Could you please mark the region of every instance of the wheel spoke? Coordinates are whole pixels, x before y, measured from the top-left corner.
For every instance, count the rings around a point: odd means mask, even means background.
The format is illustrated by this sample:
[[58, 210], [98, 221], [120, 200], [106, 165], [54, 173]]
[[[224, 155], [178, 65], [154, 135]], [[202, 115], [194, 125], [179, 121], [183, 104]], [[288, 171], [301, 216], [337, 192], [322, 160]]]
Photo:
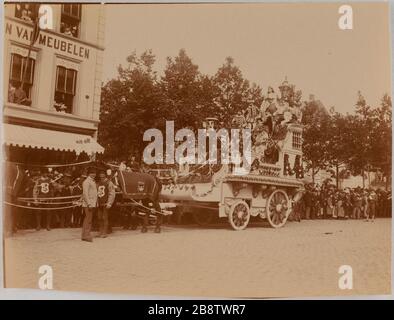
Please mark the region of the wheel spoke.
[[278, 223], [277, 224], [278, 221], [278, 214], [276, 213], [275, 212], [273, 222], [276, 226]]
[[233, 219], [236, 225], [238, 226], [239, 222], [238, 217], [236, 211], [233, 215]]

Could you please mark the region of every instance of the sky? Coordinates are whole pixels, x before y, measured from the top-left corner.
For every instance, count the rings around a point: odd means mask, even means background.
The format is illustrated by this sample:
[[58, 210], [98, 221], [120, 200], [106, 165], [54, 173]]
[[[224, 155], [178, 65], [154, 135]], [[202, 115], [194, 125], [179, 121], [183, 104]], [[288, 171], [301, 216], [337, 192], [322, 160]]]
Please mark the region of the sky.
[[388, 3], [352, 3], [353, 15], [353, 30], [341, 30], [338, 26], [340, 4], [334, 3], [327, 4], [317, 3], [291, 4], [254, 4], [106, 4], [106, 37], [103, 82], [117, 75], [117, 66], [125, 63], [126, 57], [135, 50], [139, 54], [151, 48], [157, 59], [155, 68], [161, 75], [166, 65], [166, 56], [176, 56], [183, 47], [202, 73], [214, 75], [227, 56], [233, 57], [236, 65], [240, 67], [245, 78], [261, 86], [265, 94], [268, 86], [278, 87], [285, 78], [303, 92], [303, 98], [308, 99], [311, 93], [328, 108], [334, 106], [336, 111], [345, 112], [352, 112], [357, 98], [357, 93], [359, 89], [371, 106], [377, 105], [384, 93], [391, 93], [391, 61]]

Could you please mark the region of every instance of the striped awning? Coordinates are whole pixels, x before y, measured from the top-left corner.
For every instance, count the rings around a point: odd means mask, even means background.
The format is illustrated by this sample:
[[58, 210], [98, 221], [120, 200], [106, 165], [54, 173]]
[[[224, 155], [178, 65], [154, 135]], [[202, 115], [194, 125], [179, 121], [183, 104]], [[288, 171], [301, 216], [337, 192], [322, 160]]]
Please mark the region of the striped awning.
[[3, 123], [3, 141], [6, 145], [31, 148], [41, 148], [50, 150], [75, 152], [78, 154], [85, 152], [89, 155], [96, 153], [104, 153], [104, 148], [95, 141], [91, 136], [65, 132], [42, 129]]

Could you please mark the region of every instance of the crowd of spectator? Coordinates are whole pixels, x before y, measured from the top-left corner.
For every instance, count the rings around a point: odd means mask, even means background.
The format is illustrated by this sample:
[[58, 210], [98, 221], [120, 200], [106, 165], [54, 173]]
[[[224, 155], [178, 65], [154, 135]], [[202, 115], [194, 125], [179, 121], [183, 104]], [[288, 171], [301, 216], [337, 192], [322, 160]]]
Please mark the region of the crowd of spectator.
[[339, 189], [334, 185], [330, 183], [323, 183], [322, 185], [316, 184], [307, 184], [302, 198], [300, 199], [295, 207], [297, 211], [297, 215], [302, 219], [363, 219], [366, 221], [373, 221], [377, 217], [391, 217], [391, 190], [384, 190], [380, 188], [375, 189], [371, 188], [363, 188], [359, 187]]

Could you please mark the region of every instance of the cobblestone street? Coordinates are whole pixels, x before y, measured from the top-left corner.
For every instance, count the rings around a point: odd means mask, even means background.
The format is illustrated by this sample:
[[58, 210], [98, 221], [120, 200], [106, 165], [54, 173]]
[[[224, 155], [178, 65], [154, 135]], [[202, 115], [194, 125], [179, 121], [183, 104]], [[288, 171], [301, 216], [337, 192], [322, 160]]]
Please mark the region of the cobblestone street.
[[[181, 296], [234, 297], [281, 297], [296, 296], [389, 294], [391, 289], [391, 219], [379, 219], [374, 222], [321, 220], [296, 222], [290, 222], [282, 229], [273, 229], [252, 223], [245, 231], [235, 232], [225, 225], [219, 225], [207, 228], [165, 226], [161, 234], [154, 234], [152, 227], [147, 235], [138, 231], [125, 231], [118, 229], [107, 239], [95, 238], [93, 243], [80, 242], [80, 229], [61, 229], [19, 232], [16, 237], [5, 239], [6, 273], [6, 287], [38, 288], [38, 267], [45, 264], [53, 267], [54, 277], [54, 289], [62, 290]], [[338, 270], [341, 265], [350, 265], [353, 270], [353, 290], [339, 290], [338, 285]]]

